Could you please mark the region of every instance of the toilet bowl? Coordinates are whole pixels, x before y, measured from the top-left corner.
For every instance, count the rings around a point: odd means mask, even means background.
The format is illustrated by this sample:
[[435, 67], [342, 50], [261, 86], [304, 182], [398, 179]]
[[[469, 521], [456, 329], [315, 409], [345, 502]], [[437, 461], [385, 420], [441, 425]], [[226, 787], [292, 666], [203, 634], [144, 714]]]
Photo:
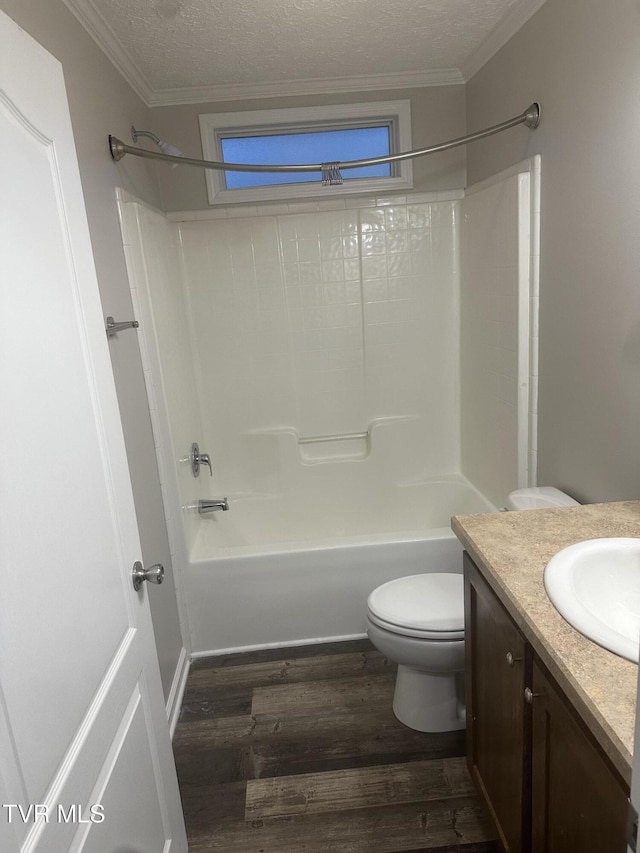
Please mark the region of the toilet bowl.
[[400, 578], [381, 585], [369, 595], [367, 613], [367, 632], [372, 643], [389, 659], [398, 664], [393, 704], [394, 713], [399, 720], [410, 728], [426, 732], [441, 732], [463, 728], [465, 724], [463, 680], [464, 658], [464, 599], [462, 574], [432, 573]]
[[[464, 591], [462, 574], [446, 573], [428, 573], [399, 578], [383, 584], [372, 591], [367, 600], [367, 633], [373, 645], [389, 659], [398, 665], [392, 711], [401, 722], [412, 729], [425, 732], [438, 732], [458, 730], [465, 727], [464, 668]], [[574, 499], [554, 487], [535, 487], [511, 492], [507, 500], [507, 509], [522, 510], [579, 505]]]

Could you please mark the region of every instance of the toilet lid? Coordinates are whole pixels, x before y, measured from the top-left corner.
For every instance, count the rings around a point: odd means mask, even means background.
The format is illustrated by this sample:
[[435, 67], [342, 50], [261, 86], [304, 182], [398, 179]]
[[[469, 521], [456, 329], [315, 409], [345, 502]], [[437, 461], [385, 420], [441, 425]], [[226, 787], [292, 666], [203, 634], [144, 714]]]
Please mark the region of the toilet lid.
[[371, 616], [391, 626], [432, 634], [458, 632], [464, 632], [464, 591], [462, 574], [444, 573], [431, 573], [404, 577], [386, 583], [375, 589], [369, 596], [368, 607]]

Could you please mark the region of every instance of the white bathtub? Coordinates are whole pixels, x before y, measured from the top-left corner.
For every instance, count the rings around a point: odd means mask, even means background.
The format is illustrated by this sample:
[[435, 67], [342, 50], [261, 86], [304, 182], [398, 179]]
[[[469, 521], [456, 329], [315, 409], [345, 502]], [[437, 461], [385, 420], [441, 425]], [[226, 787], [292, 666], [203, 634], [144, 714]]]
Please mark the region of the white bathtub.
[[[373, 518], [366, 512], [351, 513], [350, 535], [302, 539], [281, 519], [269, 519], [269, 501], [230, 498], [231, 511], [202, 518], [198, 537], [192, 548], [183, 584], [194, 655], [364, 637], [367, 596], [377, 585], [394, 578], [421, 572], [462, 572], [462, 548], [448, 526], [452, 515], [496, 510], [461, 476], [452, 476], [396, 489], [391, 493], [372, 495], [367, 503]], [[303, 532], [322, 529], [312, 517]]]

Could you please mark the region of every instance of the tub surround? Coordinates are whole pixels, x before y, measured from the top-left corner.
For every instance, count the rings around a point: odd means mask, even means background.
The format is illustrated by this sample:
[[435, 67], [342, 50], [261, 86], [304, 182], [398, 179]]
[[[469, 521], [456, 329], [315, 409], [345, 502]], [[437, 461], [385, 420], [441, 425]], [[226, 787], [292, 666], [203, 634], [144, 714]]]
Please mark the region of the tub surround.
[[[489, 450], [475, 444], [465, 452], [461, 434], [460, 307], [460, 239], [473, 239], [474, 227], [461, 231], [462, 197], [456, 190], [443, 197], [416, 193], [395, 197], [363, 197], [331, 209], [319, 204], [274, 205], [219, 215], [174, 222], [125, 194], [119, 194], [121, 223], [143, 360], [173, 561], [180, 568], [176, 583], [185, 643], [192, 656], [363, 636], [367, 596], [379, 584], [413, 573], [461, 571], [461, 547], [448, 526], [451, 514], [489, 511], [521, 482], [512, 465], [493, 502], [483, 491], [493, 484], [468, 479], [462, 461]], [[485, 191], [477, 188], [473, 198], [474, 221], [492, 222], [492, 255], [510, 297], [490, 286], [497, 269], [471, 263], [469, 274], [482, 273], [505, 362], [490, 358], [495, 373], [466, 376], [478, 396], [500, 387], [491, 405], [465, 408], [466, 415], [487, 425], [486, 413], [501, 413], [496, 429], [501, 441], [491, 471], [516, 454], [519, 388], [513, 350], [520, 265], [529, 270], [531, 209], [518, 190], [532, 167], [526, 164], [498, 178], [500, 203], [485, 205]], [[193, 478], [188, 455], [194, 440], [210, 455], [213, 477]], [[232, 511], [203, 516], [197, 512], [198, 500], [225, 496]], [[486, 315], [487, 305], [476, 302], [467, 318]], [[513, 228], [515, 212], [523, 228]]]
[[631, 778], [638, 666], [600, 647], [577, 632], [561, 617], [549, 600], [544, 588], [543, 575], [547, 561], [561, 549], [582, 540], [604, 537], [640, 537], [640, 501], [633, 501], [556, 509], [460, 516], [453, 516], [452, 528], [510, 615], [562, 689], [624, 779], [629, 782]]

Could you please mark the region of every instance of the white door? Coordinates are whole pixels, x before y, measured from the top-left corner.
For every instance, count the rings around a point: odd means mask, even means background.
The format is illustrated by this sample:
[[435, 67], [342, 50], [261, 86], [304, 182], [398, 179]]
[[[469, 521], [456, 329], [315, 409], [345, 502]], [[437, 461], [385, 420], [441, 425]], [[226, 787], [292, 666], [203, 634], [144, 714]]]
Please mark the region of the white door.
[[130, 572], [141, 551], [63, 79], [59, 63], [0, 12], [0, 850], [42, 853], [153, 853], [186, 851], [187, 845], [145, 589], [134, 591]]
[[[631, 789], [630, 796], [630, 808], [635, 813], [633, 817], [640, 812], [640, 708], [640, 677], [639, 679], [637, 693], [636, 716], [634, 746]], [[628, 853], [634, 853], [638, 848], [634, 842], [633, 846], [629, 845], [627, 849]], [[636, 824], [636, 834], [637, 832], [637, 822]], [[630, 840], [628, 836], [627, 841]]]

